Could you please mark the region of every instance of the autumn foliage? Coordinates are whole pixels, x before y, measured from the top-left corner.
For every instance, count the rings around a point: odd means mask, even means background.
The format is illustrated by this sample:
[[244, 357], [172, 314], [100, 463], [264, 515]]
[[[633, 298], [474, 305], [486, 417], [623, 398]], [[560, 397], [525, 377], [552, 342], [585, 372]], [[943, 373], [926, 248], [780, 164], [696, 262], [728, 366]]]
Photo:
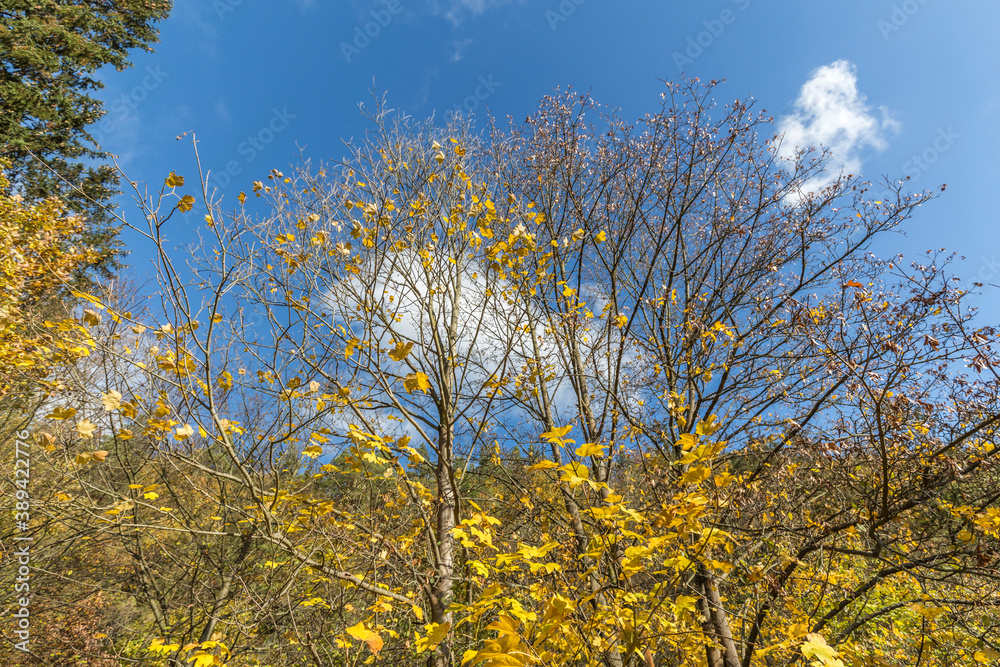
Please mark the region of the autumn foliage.
[[[668, 86], [661, 110], [632, 125], [573, 93], [546, 98], [529, 121], [482, 136], [459, 118], [443, 127], [409, 121], [377, 105], [371, 135], [339, 163], [271, 171], [226, 212], [202, 179], [170, 174], [154, 194], [137, 190], [147, 236], [158, 248], [159, 310], [145, 312], [134, 294], [114, 287], [87, 296], [76, 314], [45, 325], [64, 337], [58, 360], [63, 386], [44, 385], [48, 402], [29, 423], [36, 438], [38, 556], [65, 581], [64, 594], [101, 590], [101, 643], [73, 649], [126, 664], [527, 666], [981, 665], [999, 659], [997, 565], [1000, 522], [994, 431], [1000, 415], [994, 329], [979, 327], [969, 306], [976, 292], [947, 276], [945, 258], [882, 261], [868, 252], [871, 243], [902, 225], [932, 193], [905, 193], [903, 182], [865, 183], [847, 174], [819, 193], [801, 189], [828, 161], [812, 152], [784, 164], [763, 137], [771, 126], [746, 103], [714, 107], [710, 85]], [[204, 245], [196, 257], [177, 257], [168, 238], [177, 215], [198, 209]], [[110, 565], [102, 572], [62, 564], [84, 556]]]
[[79, 240], [85, 226], [80, 218], [66, 214], [63, 204], [55, 198], [34, 204], [28, 203], [20, 196], [11, 192], [9, 181], [0, 173], [0, 300], [0, 364], [4, 369], [0, 383], [0, 395], [6, 395], [15, 387], [26, 390], [25, 379], [43, 376], [53, 357], [49, 337], [41, 331], [35, 313], [40, 311], [46, 299], [66, 291], [65, 286], [73, 273], [94, 259], [94, 253]]

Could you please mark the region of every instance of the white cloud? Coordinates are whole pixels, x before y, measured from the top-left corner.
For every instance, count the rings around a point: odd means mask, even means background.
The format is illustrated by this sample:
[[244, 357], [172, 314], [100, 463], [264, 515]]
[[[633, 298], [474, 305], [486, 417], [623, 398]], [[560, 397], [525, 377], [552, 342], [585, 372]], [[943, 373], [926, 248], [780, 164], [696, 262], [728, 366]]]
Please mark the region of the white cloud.
[[[548, 330], [546, 312], [537, 304], [525, 301], [514, 286], [474, 261], [453, 264], [438, 256], [428, 264], [412, 249], [400, 251], [384, 262], [361, 264], [361, 275], [339, 278], [324, 286], [323, 304], [330, 309], [332, 325], [346, 328], [341, 340], [353, 336], [376, 343], [375, 348], [389, 349], [394, 341], [416, 343], [406, 362], [387, 362], [384, 356], [368, 360], [364, 351], [358, 353], [358, 370], [352, 377], [377, 404], [385, 397], [376, 377], [359, 369], [376, 368], [376, 373], [407, 374], [403, 364], [412, 364], [432, 377], [436, 368], [435, 341], [448, 339], [453, 310], [457, 305], [454, 357], [461, 361], [457, 386], [452, 389], [465, 416], [494, 422], [506, 429], [518, 424], [540, 432], [530, 412], [510, 398], [516, 386], [508, 385], [500, 405], [489, 406], [484, 385], [491, 377], [504, 377], [507, 382], [530, 367], [547, 368], [546, 383], [554, 419], [561, 424], [573, 423], [581, 412], [566, 351]], [[618, 329], [603, 318], [595, 318], [581, 335], [581, 350], [592, 394], [620, 379], [639, 376], [644, 370], [637, 365], [642, 361], [633, 345], [621, 340]], [[602, 285], [583, 283], [580, 296], [594, 312], [602, 312], [608, 297]], [[417, 438], [417, 429], [402, 422], [385, 421], [379, 425], [395, 438], [405, 434]], [[609, 349], [613, 359], [619, 345], [625, 345], [621, 372], [608, 370], [605, 354]], [[416, 415], [426, 410], [423, 396], [396, 395]], [[361, 304], [374, 304], [370, 311], [376, 318], [363, 327], [356, 315]], [[351, 419], [348, 414], [331, 422], [331, 428], [345, 432]], [[384, 418], [387, 409], [380, 407], [365, 412], [373, 422]], [[638, 393], [630, 388], [621, 390], [636, 411]]]
[[888, 147], [887, 136], [898, 131], [898, 123], [893, 120], [885, 107], [879, 107], [877, 111], [869, 106], [866, 97], [858, 90], [855, 64], [845, 60], [839, 60], [831, 64], [818, 68], [802, 87], [794, 105], [793, 113], [780, 119], [778, 132], [784, 136], [778, 151], [781, 157], [792, 157], [797, 149], [813, 146], [828, 149], [834, 157], [826, 172], [803, 184], [803, 191], [815, 191], [834, 182], [841, 172], [857, 175], [861, 175], [863, 150], [869, 148], [880, 151]]

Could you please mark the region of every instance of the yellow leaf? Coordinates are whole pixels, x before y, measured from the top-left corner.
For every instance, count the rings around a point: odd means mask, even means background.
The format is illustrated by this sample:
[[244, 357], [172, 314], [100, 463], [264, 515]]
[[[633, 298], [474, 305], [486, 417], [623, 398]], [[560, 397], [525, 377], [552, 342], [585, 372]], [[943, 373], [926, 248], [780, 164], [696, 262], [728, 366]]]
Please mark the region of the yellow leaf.
[[947, 613], [947, 609], [939, 607], [927, 607], [919, 603], [913, 603], [908, 606], [908, 608], [920, 614], [929, 620], [935, 620], [937, 617]]
[[149, 651], [153, 652], [157, 652], [165, 654], [172, 653], [180, 649], [180, 644], [166, 644], [164, 638], [159, 638], [153, 640], [148, 648]]
[[816, 633], [810, 633], [806, 635], [807, 641], [802, 645], [801, 650], [806, 657], [814, 660], [814, 664], [824, 667], [844, 667], [844, 663], [838, 659], [838, 652], [833, 648], [828, 645], [823, 637]]
[[411, 393], [415, 390], [420, 390], [426, 393], [431, 387], [428, 376], [420, 372], [407, 375], [404, 380], [404, 387], [407, 392]]
[[786, 632], [790, 638], [794, 639], [808, 634], [809, 626], [805, 623], [797, 623], [790, 626], [789, 627]]
[[378, 654], [384, 646], [384, 642], [381, 636], [377, 634], [373, 634], [366, 642], [370, 651], [374, 654]]
[[314, 459], [322, 454], [323, 450], [321, 446], [313, 445], [308, 447], [303, 450], [302, 455], [312, 459]]
[[151, 491], [143, 494], [145, 499], [150, 500], [154, 500], [158, 498], [159, 496], [160, 495], [155, 492]]
[[498, 621], [496, 621], [488, 625], [486, 629], [496, 631], [501, 635], [511, 635], [518, 636], [517, 628], [518, 622], [508, 616], [501, 614]]
[[193, 196], [189, 195], [185, 195], [177, 204], [177, 208], [182, 212], [186, 212], [191, 210], [196, 200]]
[[595, 456], [602, 456], [606, 448], [606, 446], [593, 443], [585, 443], [574, 452], [580, 457]]
[[541, 434], [540, 438], [551, 439], [556, 439], [565, 437], [572, 429], [573, 425], [566, 425], [568, 426], [559, 427]]
[[96, 326], [100, 324], [101, 320], [100, 315], [96, 312], [87, 308], [84, 312], [83, 320], [86, 325], [91, 326]]
[[424, 613], [421, 607], [416, 605], [412, 605], [412, 611], [417, 618], [418, 621], [422, 621], [424, 617]]
[[221, 663], [216, 656], [206, 652], [199, 652], [188, 658], [188, 662], [193, 662], [193, 667], [210, 667], [214, 665], [221, 665]]
[[47, 417], [47, 418], [59, 420], [65, 420], [71, 418], [76, 414], [76, 410], [73, 408], [55, 408]]
[[675, 612], [680, 613], [686, 610], [695, 611], [698, 598], [690, 596], [681, 595], [676, 598], [675, 605]]
[[167, 186], [172, 188], [176, 187], [180, 187], [184, 185], [184, 178], [171, 171], [165, 182]]
[[377, 654], [382, 648], [384, 643], [381, 637], [376, 633], [366, 628], [363, 622], [359, 622], [357, 625], [347, 628], [346, 631], [350, 636], [360, 641], [364, 641], [368, 646], [372, 653]]
[[100, 300], [93, 296], [76, 290], [70, 290], [73, 296], [90, 302], [96, 305], [97, 309], [104, 309], [105, 307]]
[[105, 410], [109, 412], [116, 410], [120, 407], [121, 404], [122, 394], [115, 390], [113, 390], [106, 394], [103, 394], [101, 400]]
[[705, 420], [699, 422], [696, 428], [696, 434], [701, 435], [711, 435], [721, 428], [721, 423], [716, 423], [716, 419], [715, 415], [711, 415]]
[[682, 476], [681, 483], [684, 484], [696, 484], [701, 482], [708, 478], [711, 474], [711, 469], [704, 466], [696, 466], [691, 468]]
[[689, 433], [685, 433], [680, 436], [677, 445], [683, 450], [688, 450], [694, 447], [697, 443], [697, 437], [694, 435]]
[[100, 451], [95, 451], [91, 453], [92, 457], [96, 460], [100, 462], [104, 462], [109, 452], [105, 450], [98, 450]]
[[559, 479], [568, 483], [573, 489], [589, 480], [589, 470], [582, 464], [576, 462], [573, 462], [561, 467], [563, 474]]
[[389, 352], [389, 357], [393, 360], [399, 362], [404, 360], [410, 353], [414, 345], [414, 342], [403, 343], [399, 341], [396, 345], [395, 349]]
[[176, 440], [181, 441], [185, 440], [190, 437], [194, 434], [194, 429], [190, 424], [185, 424], [185, 425], [177, 427], [174, 437]]
[[82, 439], [93, 439], [97, 426], [87, 419], [83, 420], [78, 422], [75, 429]]
[[544, 460], [540, 462], [533, 465], [528, 468], [529, 471], [542, 470], [555, 468], [559, 467], [557, 463], [548, 460]]
[[606, 235], [605, 231], [600, 231], [595, 237], [596, 244], [597, 243], [603, 243], [606, 239]]
[[432, 650], [446, 637], [452, 624], [446, 622], [441, 624], [429, 624], [424, 627], [428, 634], [426, 637], [419, 637], [414, 644], [414, 648], [420, 653]]

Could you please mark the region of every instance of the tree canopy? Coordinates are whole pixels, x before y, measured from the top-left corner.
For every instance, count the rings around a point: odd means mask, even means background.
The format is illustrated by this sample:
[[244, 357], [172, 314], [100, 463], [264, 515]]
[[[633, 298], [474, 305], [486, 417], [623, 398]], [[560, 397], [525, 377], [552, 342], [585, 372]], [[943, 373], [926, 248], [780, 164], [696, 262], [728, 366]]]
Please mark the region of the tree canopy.
[[[949, 276], [947, 257], [877, 259], [871, 243], [900, 229], [935, 192], [909, 193], [901, 180], [870, 183], [846, 174], [818, 192], [802, 187], [830, 164], [828, 155], [806, 150], [790, 161], [776, 158], [770, 121], [745, 100], [716, 106], [712, 84], [668, 84], [660, 109], [631, 124], [587, 96], [564, 91], [544, 99], [528, 121], [480, 133], [465, 119], [421, 123], [376, 104], [370, 133], [342, 161], [272, 171], [226, 210], [203, 180], [171, 172], [152, 193], [134, 185], [144, 223], [134, 228], [157, 246], [157, 307], [112, 283], [71, 317], [45, 324], [60, 335], [60, 385], [49, 383], [31, 421], [34, 557], [47, 566], [34, 583], [46, 605], [34, 621], [52, 630], [34, 658], [158, 665], [340, 665], [527, 666], [982, 665], [1000, 659], [997, 619], [1000, 512], [994, 433], [999, 420], [996, 330], [975, 320], [976, 290]], [[193, 256], [179, 255], [167, 238], [180, 213], [204, 215], [203, 243]], [[1, 533], [17, 532], [7, 511]]]

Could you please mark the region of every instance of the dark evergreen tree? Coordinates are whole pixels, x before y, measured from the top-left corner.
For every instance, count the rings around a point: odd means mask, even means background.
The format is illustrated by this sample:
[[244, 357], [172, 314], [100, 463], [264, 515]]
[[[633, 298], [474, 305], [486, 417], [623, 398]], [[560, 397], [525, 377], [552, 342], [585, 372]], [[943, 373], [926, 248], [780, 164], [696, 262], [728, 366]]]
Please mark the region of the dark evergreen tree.
[[[92, 95], [104, 86], [97, 76], [99, 68], [110, 65], [120, 71], [131, 65], [127, 55], [133, 49], [151, 50], [159, 35], [154, 23], [167, 17], [172, 7], [171, 0], [3, 0], [0, 9], [0, 160], [9, 162], [8, 175], [18, 192], [30, 200], [58, 196], [66, 201], [71, 212], [87, 217], [87, 230], [80, 242], [100, 250], [100, 258], [84, 273], [107, 275], [119, 266], [123, 253], [112, 218], [103, 208], [117, 192], [118, 177], [104, 161], [108, 156], [87, 131], [105, 112], [102, 102]], [[76, 279], [86, 280], [82, 272]]]

